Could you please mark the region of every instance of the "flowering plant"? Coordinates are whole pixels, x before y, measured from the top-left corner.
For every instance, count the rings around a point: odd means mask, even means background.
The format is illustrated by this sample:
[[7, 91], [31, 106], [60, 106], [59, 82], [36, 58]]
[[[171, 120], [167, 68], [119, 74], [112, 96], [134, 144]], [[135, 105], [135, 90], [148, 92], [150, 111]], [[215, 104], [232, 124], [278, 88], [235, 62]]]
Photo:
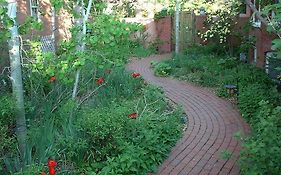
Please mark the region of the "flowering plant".
[[132, 75], [133, 78], [137, 78], [140, 77], [140, 73], [133, 72]]
[[106, 80], [102, 77], [101, 77], [96, 80], [96, 84], [99, 85], [103, 84], [105, 81]]

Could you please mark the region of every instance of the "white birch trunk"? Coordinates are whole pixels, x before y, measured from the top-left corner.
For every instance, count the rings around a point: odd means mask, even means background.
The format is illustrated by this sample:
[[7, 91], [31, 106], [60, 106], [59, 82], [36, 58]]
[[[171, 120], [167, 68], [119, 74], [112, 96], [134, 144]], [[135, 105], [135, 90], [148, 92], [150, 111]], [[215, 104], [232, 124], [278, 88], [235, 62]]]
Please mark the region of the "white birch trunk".
[[180, 26], [179, 21], [180, 7], [180, 3], [179, 0], [176, 0], [176, 5], [175, 20], [175, 53], [178, 54], [179, 52], [179, 24]]
[[16, 22], [16, 17], [17, 5], [16, 1], [8, 0], [8, 15], [14, 22], [14, 26], [10, 28], [11, 35], [11, 39], [9, 41], [9, 52], [10, 60], [11, 72], [11, 76], [13, 95], [16, 101], [16, 132], [21, 158], [23, 158], [25, 154], [26, 146], [26, 138], [27, 132], [25, 114], [24, 104], [23, 87], [22, 79], [21, 64], [20, 45], [17, 25]]
[[[90, 12], [92, 5], [92, 0], [89, 0], [88, 7], [87, 6], [87, 11], [85, 12], [83, 1], [82, 2], [82, 7], [77, 7], [77, 9], [76, 11], [81, 14], [82, 12], [82, 22], [83, 28], [82, 35], [81, 35], [77, 38], [81, 41], [79, 41], [79, 45], [77, 49], [83, 52], [85, 48], [85, 41], [84, 43], [83, 39], [86, 33], [86, 24], [88, 20]], [[79, 68], [76, 73], [74, 86], [72, 96], [73, 101], [76, 98], [77, 94], [79, 81], [80, 77], [80, 73], [81, 71]], [[76, 25], [81, 25], [81, 19], [77, 19], [79, 20], [76, 23]]]
[[[52, 14], [51, 21], [51, 27], [52, 35], [52, 39], [54, 43], [54, 46], [56, 46], [56, 40], [55, 36], [56, 26], [56, 11], [54, 7], [52, 5], [51, 10], [51, 14], [52, 12], [51, 16]], [[53, 48], [56, 49], [56, 47]]]

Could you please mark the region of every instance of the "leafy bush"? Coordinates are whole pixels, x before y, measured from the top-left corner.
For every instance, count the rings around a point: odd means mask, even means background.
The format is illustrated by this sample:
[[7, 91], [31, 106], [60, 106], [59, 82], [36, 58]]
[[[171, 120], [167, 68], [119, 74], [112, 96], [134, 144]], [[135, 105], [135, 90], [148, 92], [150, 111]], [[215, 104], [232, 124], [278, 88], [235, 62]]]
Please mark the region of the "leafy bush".
[[[0, 122], [0, 159], [1, 159], [8, 154], [11, 155], [17, 151], [15, 151], [16, 147], [16, 140], [14, 136], [10, 134], [12, 133], [11, 132], [7, 126]], [[1, 166], [0, 168], [0, 173], [1, 171]]]
[[0, 101], [1, 103], [0, 110], [0, 122], [4, 125], [8, 126], [12, 125], [15, 120], [15, 119], [14, 102], [11, 94], [1, 95], [0, 97]]
[[251, 123], [257, 123], [258, 118], [256, 116], [257, 110], [259, 107], [259, 102], [263, 100], [272, 102], [276, 101], [276, 98], [278, 95], [276, 88], [267, 86], [262, 84], [254, 83], [256, 84], [251, 84], [245, 87], [241, 88], [238, 100], [239, 100], [239, 108], [244, 118]]
[[151, 68], [155, 68], [155, 66], [160, 62], [156, 61], [151, 61], [150, 66], [151, 64]]
[[155, 12], [154, 18], [156, 21], [162, 18], [173, 15], [174, 11], [172, 8], [166, 9], [167, 8], [163, 9], [160, 11], [156, 13]]
[[[14, 109], [14, 103], [11, 97], [11, 96], [6, 95], [4, 96], [0, 96], [0, 100], [1, 104], [0, 109], [0, 159], [8, 154], [12, 154], [16, 152], [15, 150], [16, 146], [15, 144], [16, 138], [15, 140], [14, 134], [15, 134], [13, 130], [14, 130], [15, 119]], [[1, 173], [1, 168], [0, 171]]]
[[166, 76], [170, 74], [171, 72], [171, 66], [168, 64], [164, 62], [159, 62], [161, 63], [158, 63], [155, 67], [154, 71], [155, 75], [160, 76]]
[[267, 102], [263, 101], [259, 103], [260, 107], [255, 116], [258, 121], [252, 127], [252, 132], [251, 136], [245, 140], [241, 154], [240, 163], [242, 174], [254, 174], [259, 175], [270, 174], [275, 175], [280, 174], [281, 170], [280, 161], [281, 163], [281, 158], [279, 153], [281, 152], [281, 121], [280, 117], [281, 113], [281, 107], [279, 106], [274, 108]]
[[[161, 162], [166, 156], [169, 150], [177, 140], [181, 132], [181, 128], [180, 119], [182, 111], [180, 110], [171, 111], [167, 107], [167, 103], [163, 100], [163, 95], [158, 89], [149, 86], [141, 91], [143, 95], [136, 95], [134, 99], [126, 100], [112, 101], [109, 105], [96, 107], [88, 106], [81, 109], [78, 115], [79, 117], [75, 123], [75, 130], [78, 131], [75, 138], [67, 137], [60, 139], [60, 147], [64, 148], [63, 152], [67, 157], [69, 161], [73, 162], [80, 168], [79, 172], [92, 172], [100, 174], [145, 174], [149, 171], [153, 171]], [[135, 119], [131, 119], [127, 116], [135, 111], [139, 116]], [[74, 138], [76, 143], [73, 142]]]

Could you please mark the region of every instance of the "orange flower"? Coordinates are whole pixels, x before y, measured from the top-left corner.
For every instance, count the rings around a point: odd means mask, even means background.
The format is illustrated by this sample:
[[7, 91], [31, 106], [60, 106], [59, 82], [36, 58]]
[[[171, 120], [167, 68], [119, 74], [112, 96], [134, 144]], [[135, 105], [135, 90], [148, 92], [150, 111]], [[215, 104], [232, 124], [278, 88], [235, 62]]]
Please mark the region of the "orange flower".
[[133, 114], [129, 114], [128, 117], [132, 119], [136, 119], [138, 116], [138, 114], [136, 113], [131, 113]]
[[132, 72], [132, 77], [135, 78], [136, 78], [140, 77], [140, 73], [138, 73], [134, 72], [133, 74]]
[[96, 84], [99, 85], [103, 84], [105, 81], [106, 80], [102, 77], [101, 77], [96, 80]]
[[56, 77], [55, 76], [51, 76], [48, 82], [51, 83], [55, 81], [56, 81]]

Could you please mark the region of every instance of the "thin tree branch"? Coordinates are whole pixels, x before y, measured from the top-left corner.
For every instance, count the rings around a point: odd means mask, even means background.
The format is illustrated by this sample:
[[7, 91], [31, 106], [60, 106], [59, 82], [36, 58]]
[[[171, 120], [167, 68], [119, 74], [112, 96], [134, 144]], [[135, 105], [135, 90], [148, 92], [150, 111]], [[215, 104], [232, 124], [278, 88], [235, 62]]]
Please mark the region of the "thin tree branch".
[[258, 19], [265, 25], [268, 26], [269, 25], [268, 21], [264, 18], [262, 17], [261, 13], [257, 10], [255, 6], [251, 1], [252, 0], [245, 0], [245, 2], [250, 8]]
[[[245, 0], [246, 5], [248, 5], [256, 17], [266, 26], [273, 26], [272, 23], [272, 22], [269, 21], [271, 20], [268, 20], [263, 17], [262, 16], [261, 12], [257, 10], [257, 9], [253, 3], [252, 4], [251, 0]], [[280, 39], [281, 34], [276, 30], [273, 30], [273, 34], [274, 32]]]
[[79, 108], [79, 106], [80, 106], [89, 98], [95, 93], [98, 89], [107, 84], [108, 83], [105, 83], [101, 85], [88, 94], [88, 95], [81, 100], [78, 105], [77, 108]]
[[89, 16], [92, 5], [92, 0], [90, 0], [88, 4], [87, 10], [85, 16], [84, 17], [85, 21], [87, 21]]

